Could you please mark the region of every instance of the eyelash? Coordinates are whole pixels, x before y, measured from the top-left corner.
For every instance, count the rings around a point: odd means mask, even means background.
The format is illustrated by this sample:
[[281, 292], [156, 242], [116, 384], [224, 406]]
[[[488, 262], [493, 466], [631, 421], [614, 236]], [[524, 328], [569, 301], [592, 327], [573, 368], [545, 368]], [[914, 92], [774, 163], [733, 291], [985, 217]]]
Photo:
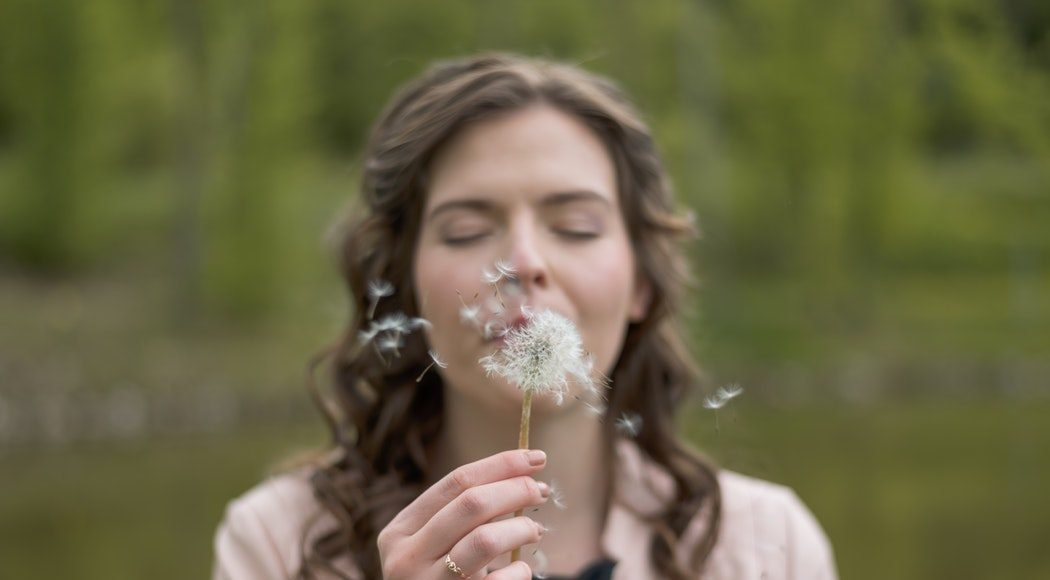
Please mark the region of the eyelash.
[[557, 234], [575, 241], [583, 241], [597, 238], [599, 234], [595, 232], [587, 231], [559, 230], [556, 230]]

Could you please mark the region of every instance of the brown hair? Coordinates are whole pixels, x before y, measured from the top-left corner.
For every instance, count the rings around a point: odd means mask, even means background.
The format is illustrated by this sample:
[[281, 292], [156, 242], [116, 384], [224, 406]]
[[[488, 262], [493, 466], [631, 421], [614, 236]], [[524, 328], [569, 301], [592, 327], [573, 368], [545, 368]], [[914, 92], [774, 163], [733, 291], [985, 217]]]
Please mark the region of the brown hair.
[[464, 125], [489, 115], [543, 102], [581, 120], [603, 140], [616, 167], [620, 200], [639, 270], [653, 288], [647, 317], [629, 326], [622, 351], [614, 367], [604, 425], [608, 455], [617, 437], [612, 418], [636, 412], [645, 426], [635, 439], [640, 450], [674, 479], [674, 498], [650, 520], [656, 530], [649, 553], [656, 569], [669, 578], [691, 577], [675, 558], [676, 543], [701, 506], [708, 506], [706, 532], [688, 563], [696, 574], [716, 543], [722, 502], [715, 467], [680, 439], [673, 424], [673, 413], [699, 376], [675, 319], [689, 278], [679, 241], [693, 231], [690, 221], [675, 214], [668, 179], [648, 129], [621, 91], [612, 82], [570, 66], [498, 53], [438, 63], [400, 90], [375, 124], [366, 151], [362, 186], [363, 214], [345, 228], [340, 244], [341, 272], [350, 291], [355, 313], [340, 340], [322, 355], [331, 359], [334, 396], [327, 398], [312, 390], [332, 429], [336, 458], [314, 470], [311, 481], [317, 499], [342, 525], [312, 544], [300, 570], [304, 578], [347, 553], [367, 577], [381, 577], [376, 540], [381, 529], [422, 490], [428, 466], [424, 443], [435, 438], [442, 428], [443, 391], [439, 373], [427, 373], [420, 385], [414, 381], [429, 362], [421, 333], [410, 334], [400, 357], [382, 365], [371, 350], [358, 347], [358, 335], [366, 323], [368, 280], [391, 280], [397, 293], [379, 303], [378, 314], [398, 312], [417, 316], [411, 270], [425, 197], [427, 168], [436, 151]]

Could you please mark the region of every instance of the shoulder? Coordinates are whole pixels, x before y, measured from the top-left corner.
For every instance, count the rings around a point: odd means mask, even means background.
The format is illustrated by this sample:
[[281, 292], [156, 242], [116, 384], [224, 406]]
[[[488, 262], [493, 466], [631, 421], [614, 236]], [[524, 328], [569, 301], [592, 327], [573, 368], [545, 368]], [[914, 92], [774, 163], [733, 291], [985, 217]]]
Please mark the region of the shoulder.
[[228, 504], [214, 538], [215, 556], [213, 574], [215, 580], [291, 578], [297, 575], [305, 548], [318, 536], [336, 525], [333, 517], [324, 510], [314, 497], [307, 468], [279, 475], [271, 476]]
[[[718, 542], [710, 560], [711, 568], [730, 573], [725, 577], [750, 577], [754, 573], [761, 577], [793, 579], [833, 579], [837, 577], [832, 549], [826, 534], [812, 513], [793, 490], [789, 487], [722, 469], [719, 474], [722, 499], [722, 515]], [[761, 565], [762, 570], [749, 570], [757, 563]]]
[[[717, 542], [705, 566], [704, 580], [752, 579], [783, 580], [835, 580], [837, 576], [832, 547], [824, 531], [812, 513], [793, 490], [789, 487], [719, 468], [717, 475], [722, 500]], [[669, 474], [645, 455], [635, 444], [626, 442], [617, 446], [619, 487], [617, 499], [632, 511], [643, 516], [652, 514], [673, 499], [673, 482]], [[686, 567], [692, 553], [708, 530], [710, 507], [708, 503], [693, 518], [682, 535], [678, 556]], [[635, 547], [625, 539], [627, 526], [621, 525], [610, 536], [611, 548], [621, 554], [634, 553]], [[613, 514], [620, 514], [622, 510], [614, 509]]]

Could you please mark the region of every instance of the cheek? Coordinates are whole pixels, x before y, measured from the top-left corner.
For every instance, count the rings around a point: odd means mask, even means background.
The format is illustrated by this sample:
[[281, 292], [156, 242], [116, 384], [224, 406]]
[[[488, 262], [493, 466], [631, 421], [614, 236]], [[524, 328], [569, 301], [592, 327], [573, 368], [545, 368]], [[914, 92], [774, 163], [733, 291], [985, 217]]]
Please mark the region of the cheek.
[[586, 346], [596, 358], [601, 369], [607, 374], [618, 357], [629, 320], [634, 278], [634, 267], [632, 257], [629, 251], [618, 248], [603, 253], [603, 258], [590, 261], [584, 278], [580, 279], [576, 302], [579, 306], [581, 323], [584, 327]]
[[422, 251], [419, 256], [413, 275], [419, 311], [423, 317], [430, 321], [432, 326], [427, 335], [431, 347], [443, 357], [456, 358], [459, 345], [470, 329], [460, 323], [460, 295], [468, 302], [479, 289], [480, 277], [471, 274], [471, 270], [461, 264], [457, 267], [456, 261], [445, 259], [437, 252]]

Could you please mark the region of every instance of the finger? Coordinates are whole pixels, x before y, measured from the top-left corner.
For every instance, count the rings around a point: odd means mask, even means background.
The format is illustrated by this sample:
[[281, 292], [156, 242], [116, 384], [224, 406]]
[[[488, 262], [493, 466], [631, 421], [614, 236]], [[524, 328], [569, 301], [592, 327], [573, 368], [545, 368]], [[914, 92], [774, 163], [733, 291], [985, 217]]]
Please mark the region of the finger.
[[456, 544], [449, 552], [451, 559], [459, 565], [468, 576], [479, 572], [496, 557], [528, 544], [538, 543], [542, 537], [545, 528], [530, 518], [522, 516], [487, 524], [477, 527]]
[[538, 450], [512, 450], [499, 453], [460, 467], [454, 470], [426, 490], [415, 500], [400, 512], [389, 525], [393, 528], [407, 535], [416, 533], [437, 513], [450, 502], [458, 497], [465, 491], [474, 487], [514, 477], [534, 474], [540, 471], [546, 464], [546, 454]]
[[527, 476], [522, 476], [470, 488], [445, 506], [412, 537], [420, 541], [418, 549], [433, 557], [447, 553], [456, 542], [487, 522], [520, 509], [545, 503], [550, 494], [550, 486]]
[[532, 580], [532, 570], [524, 561], [518, 561], [485, 576], [485, 580]]

